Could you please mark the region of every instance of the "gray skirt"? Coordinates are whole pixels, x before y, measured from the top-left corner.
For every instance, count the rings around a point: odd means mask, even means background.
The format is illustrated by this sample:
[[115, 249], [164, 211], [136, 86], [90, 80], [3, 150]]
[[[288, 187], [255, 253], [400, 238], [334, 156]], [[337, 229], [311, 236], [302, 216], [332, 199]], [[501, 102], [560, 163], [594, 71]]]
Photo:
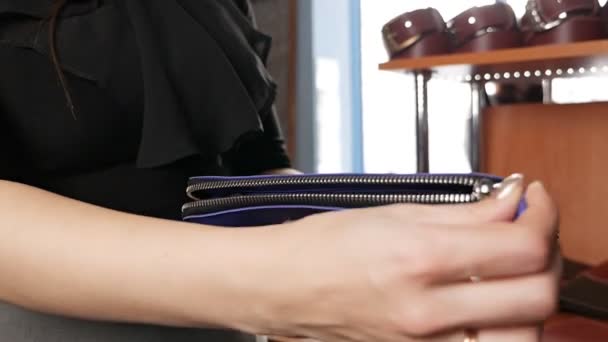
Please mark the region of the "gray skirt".
[[256, 338], [252, 336], [228, 331], [189, 329], [181, 329], [131, 324], [119, 324], [92, 322], [36, 313], [0, 302], [0, 341], [5, 342], [255, 342]]

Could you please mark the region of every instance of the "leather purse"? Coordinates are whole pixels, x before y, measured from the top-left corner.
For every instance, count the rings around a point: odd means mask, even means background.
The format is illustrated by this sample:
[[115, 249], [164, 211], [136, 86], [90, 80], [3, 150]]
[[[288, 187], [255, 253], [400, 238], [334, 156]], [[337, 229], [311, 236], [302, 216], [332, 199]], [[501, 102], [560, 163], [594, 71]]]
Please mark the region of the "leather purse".
[[463, 12], [447, 23], [448, 30], [451, 32], [455, 47], [455, 52], [477, 52], [518, 47], [522, 45], [522, 40], [521, 33], [518, 28], [516, 16], [511, 6], [503, 3], [495, 3], [497, 4], [479, 7], [474, 7]]
[[390, 59], [401, 58], [414, 58], [432, 55], [449, 53], [451, 50], [451, 40], [444, 20], [439, 11], [433, 8], [427, 8], [404, 13], [393, 19], [383, 26], [382, 34], [385, 47], [389, 55]]
[[537, 45], [563, 43], [600, 39], [605, 38], [606, 34], [605, 25], [600, 15], [600, 6], [597, 0], [528, 0], [526, 8], [526, 13], [522, 18], [520, 23], [521, 29], [524, 34], [524, 43], [527, 45]]
[[[183, 220], [196, 223], [228, 227], [242, 227], [272, 225], [300, 219], [309, 215], [333, 211], [402, 203], [431, 204], [460, 204], [476, 202], [489, 195], [496, 188], [500, 186], [501, 178], [489, 175], [475, 174], [430, 175], [424, 174], [402, 175], [390, 174], [340, 174], [336, 175], [308, 175], [233, 177], [197, 177], [190, 179], [186, 194], [193, 200], [182, 207]], [[526, 208], [522, 200], [520, 212]]]

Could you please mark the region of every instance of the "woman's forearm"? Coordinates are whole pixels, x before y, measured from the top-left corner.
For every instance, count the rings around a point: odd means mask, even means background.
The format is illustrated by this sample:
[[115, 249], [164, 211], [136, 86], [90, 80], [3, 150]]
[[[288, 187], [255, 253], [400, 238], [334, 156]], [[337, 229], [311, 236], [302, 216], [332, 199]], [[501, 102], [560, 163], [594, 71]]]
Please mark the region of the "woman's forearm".
[[0, 300], [40, 311], [89, 319], [136, 322], [180, 326], [207, 326], [253, 330], [251, 319], [260, 309], [253, 301], [258, 297], [254, 286], [263, 284], [266, 271], [271, 271], [271, 259], [265, 247], [271, 235], [267, 229], [229, 230], [148, 218], [108, 210], [65, 198], [24, 185], [0, 181]]
[[[441, 340], [462, 340], [463, 329], [479, 329], [480, 340], [534, 341], [538, 336], [537, 325], [555, 312], [560, 274], [560, 256], [553, 250], [558, 216], [550, 198], [540, 183], [533, 183], [526, 193], [527, 210], [513, 222], [508, 222], [519, 206], [523, 190], [522, 177], [511, 177], [502, 183], [499, 193], [477, 204], [458, 206], [425, 206], [403, 205], [351, 210], [312, 216], [273, 228], [234, 229], [214, 228], [140, 217], [98, 208], [18, 184], [0, 182], [0, 299], [38, 310], [86, 318], [186, 326], [209, 326], [277, 336], [309, 336], [322, 341], [337, 340], [361, 341], [400, 340], [408, 337], [437, 336]], [[490, 280], [483, 282], [467, 282], [472, 274]], [[453, 331], [455, 335], [436, 335]]]

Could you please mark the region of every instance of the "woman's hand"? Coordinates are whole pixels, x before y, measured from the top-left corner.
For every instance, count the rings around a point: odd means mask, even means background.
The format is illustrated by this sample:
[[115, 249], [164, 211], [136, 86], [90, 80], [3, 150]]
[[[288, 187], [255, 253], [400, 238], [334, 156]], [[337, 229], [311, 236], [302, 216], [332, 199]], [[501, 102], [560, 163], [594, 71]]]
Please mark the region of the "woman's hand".
[[466, 340], [465, 329], [475, 329], [480, 342], [518, 342], [539, 341], [539, 325], [556, 310], [561, 261], [555, 241], [557, 225], [557, 210], [540, 183], [531, 184], [527, 193], [528, 209], [515, 222], [511, 222], [523, 191], [522, 178], [514, 177], [507, 180], [500, 193], [493, 198], [477, 204], [457, 206], [429, 206], [397, 205], [388, 207], [346, 211], [310, 217], [278, 228], [279, 241], [274, 249], [282, 257], [274, 263], [279, 276], [266, 284], [264, 299], [269, 306], [265, 330], [257, 333], [280, 336], [304, 336], [323, 341], [374, 342], [411, 341], [462, 342]]
[[[560, 260], [555, 250], [556, 210], [540, 184], [531, 185], [527, 196], [529, 208], [516, 222], [510, 222], [522, 192], [521, 179], [512, 178], [497, 197], [477, 204], [450, 207], [401, 205], [318, 215], [277, 227], [242, 229], [228, 229], [162, 220], [117, 212], [76, 201], [20, 184], [0, 181], [0, 237], [0, 300], [37, 311], [93, 320], [155, 324], [183, 327], [214, 327], [241, 330], [264, 335], [303, 336], [323, 341], [374, 342], [409, 341], [463, 342], [465, 329], [478, 329], [480, 342], [537, 341], [537, 327], [555, 309]], [[481, 282], [471, 283], [470, 277], [481, 277]]]

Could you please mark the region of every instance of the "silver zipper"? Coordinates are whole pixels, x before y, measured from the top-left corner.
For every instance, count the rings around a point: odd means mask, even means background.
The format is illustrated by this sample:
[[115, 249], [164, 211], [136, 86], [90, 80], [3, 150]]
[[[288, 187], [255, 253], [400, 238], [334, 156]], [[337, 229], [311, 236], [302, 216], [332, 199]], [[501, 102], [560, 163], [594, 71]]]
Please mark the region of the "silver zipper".
[[260, 178], [239, 178], [231, 179], [229, 178], [216, 181], [195, 182], [188, 186], [186, 191], [189, 197], [194, 200], [202, 200], [194, 194], [198, 192], [234, 189], [249, 189], [273, 187], [277, 187], [289, 185], [308, 186], [337, 184], [335, 185], [350, 185], [354, 186], [375, 185], [446, 185], [473, 187], [477, 184], [486, 183], [494, 183], [489, 179], [477, 176], [459, 175], [370, 175], [362, 176], [340, 175], [314, 175], [312, 176], [287, 176]]
[[[247, 207], [270, 205], [299, 205], [322, 206], [352, 208], [387, 205], [400, 203], [423, 204], [465, 204], [479, 201], [490, 194], [499, 184], [488, 178], [472, 176], [439, 176], [435, 175], [393, 176], [371, 176], [291, 176], [250, 179], [229, 179], [191, 184], [187, 189], [188, 195], [197, 201], [185, 204], [182, 208], [184, 215], [196, 214]], [[436, 193], [368, 194], [346, 193], [275, 193], [240, 195], [202, 200], [193, 195], [197, 192], [219, 190], [269, 188], [290, 185], [310, 186], [327, 184], [352, 185], [434, 185], [461, 186], [468, 189], [469, 193], [440, 192]]]

